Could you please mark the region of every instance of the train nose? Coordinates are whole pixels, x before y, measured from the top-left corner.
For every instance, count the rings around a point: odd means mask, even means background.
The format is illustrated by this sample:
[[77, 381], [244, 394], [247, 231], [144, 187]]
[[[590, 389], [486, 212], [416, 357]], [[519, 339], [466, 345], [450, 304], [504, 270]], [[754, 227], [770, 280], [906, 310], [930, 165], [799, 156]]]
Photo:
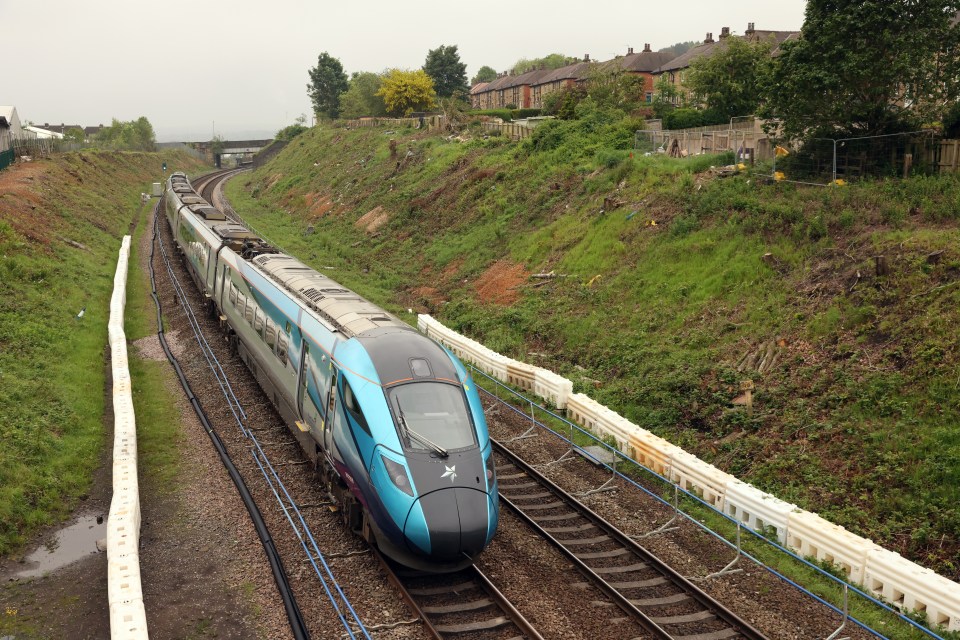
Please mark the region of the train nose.
[[491, 504], [488, 495], [484, 492], [469, 488], [453, 487], [434, 491], [418, 499], [426, 523], [427, 533], [407, 522], [404, 535], [417, 552], [428, 554], [438, 560], [455, 560], [467, 555], [472, 557], [485, 547], [489, 529]]

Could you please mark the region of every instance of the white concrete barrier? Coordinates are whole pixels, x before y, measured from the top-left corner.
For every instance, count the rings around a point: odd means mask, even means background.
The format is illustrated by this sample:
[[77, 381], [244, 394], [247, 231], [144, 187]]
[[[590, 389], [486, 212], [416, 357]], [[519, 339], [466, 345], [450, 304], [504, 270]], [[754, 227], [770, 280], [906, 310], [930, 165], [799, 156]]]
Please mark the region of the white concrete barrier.
[[869, 552], [866, 563], [864, 587], [876, 597], [883, 599], [899, 609], [924, 613], [931, 627], [941, 626], [949, 631], [960, 631], [960, 585], [903, 558], [897, 553], [877, 547]]
[[861, 585], [902, 609], [924, 612], [932, 625], [940, 625], [952, 631], [960, 630], [960, 585], [903, 558], [814, 514], [802, 510], [735, 478], [632, 423], [584, 394], [572, 393], [572, 383], [553, 372], [507, 358], [447, 328], [428, 315], [418, 315], [418, 329], [446, 346], [456, 354], [501, 381], [533, 393], [566, 410], [568, 419], [601, 437], [613, 437], [621, 451], [637, 462], [682, 487], [700, 494], [706, 502], [756, 531], [765, 532], [772, 526], [780, 543], [800, 554], [840, 566], [851, 581]]
[[758, 532], [766, 533], [770, 527], [775, 531], [777, 540], [782, 546], [787, 543], [788, 517], [791, 512], [797, 509], [796, 505], [790, 504], [760, 490], [751, 485], [735, 479], [728, 484], [726, 488], [724, 503], [724, 511], [733, 519], [739, 521], [748, 527]]
[[797, 551], [799, 555], [831, 563], [844, 571], [848, 579], [858, 584], [863, 584], [864, 573], [867, 557], [870, 552], [879, 549], [873, 542], [856, 535], [839, 526], [828, 521], [816, 514], [801, 510], [789, 512], [787, 531], [788, 546]]
[[108, 326], [113, 382], [113, 407], [115, 417], [113, 455], [113, 491], [107, 529], [108, 598], [112, 639], [139, 640], [148, 638], [145, 611], [143, 603], [138, 553], [141, 518], [138, 486], [136, 428], [123, 319], [126, 298], [125, 294], [131, 236], [125, 236], [121, 247], [110, 307], [111, 315]]

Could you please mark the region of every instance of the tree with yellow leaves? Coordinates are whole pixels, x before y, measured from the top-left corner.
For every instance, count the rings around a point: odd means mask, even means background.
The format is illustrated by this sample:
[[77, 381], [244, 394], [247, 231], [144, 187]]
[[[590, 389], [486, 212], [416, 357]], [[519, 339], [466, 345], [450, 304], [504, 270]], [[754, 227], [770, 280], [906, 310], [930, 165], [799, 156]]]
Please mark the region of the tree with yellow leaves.
[[391, 69], [384, 74], [380, 88], [376, 95], [381, 96], [389, 114], [400, 116], [405, 116], [414, 111], [421, 111], [429, 109], [435, 105], [436, 95], [432, 78], [422, 70], [411, 71], [399, 69]]

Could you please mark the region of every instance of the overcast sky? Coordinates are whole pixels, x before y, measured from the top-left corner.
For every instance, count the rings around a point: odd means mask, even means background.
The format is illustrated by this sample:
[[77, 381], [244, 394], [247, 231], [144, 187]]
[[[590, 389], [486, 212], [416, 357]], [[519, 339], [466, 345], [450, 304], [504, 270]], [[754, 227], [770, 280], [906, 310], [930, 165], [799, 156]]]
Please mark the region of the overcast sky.
[[94, 125], [146, 116], [154, 126], [159, 141], [209, 140], [214, 132], [228, 139], [269, 137], [303, 113], [310, 116], [311, 106], [306, 93], [307, 73], [323, 50], [340, 59], [346, 72], [422, 67], [427, 51], [443, 44], [457, 46], [470, 78], [484, 64], [503, 72], [520, 58], [537, 58], [553, 52], [603, 61], [650, 43], [654, 51], [681, 41], [702, 40], [709, 31], [716, 37], [724, 26], [741, 35], [751, 21], [757, 29], [800, 30], [806, 0], [676, 0], [672, 1], [616, 0], [490, 3], [426, 0], [411, 2], [368, 0], [361, 2], [329, 2], [289, 0], [0, 0], [0, 60], [0, 104], [15, 106], [22, 121]]

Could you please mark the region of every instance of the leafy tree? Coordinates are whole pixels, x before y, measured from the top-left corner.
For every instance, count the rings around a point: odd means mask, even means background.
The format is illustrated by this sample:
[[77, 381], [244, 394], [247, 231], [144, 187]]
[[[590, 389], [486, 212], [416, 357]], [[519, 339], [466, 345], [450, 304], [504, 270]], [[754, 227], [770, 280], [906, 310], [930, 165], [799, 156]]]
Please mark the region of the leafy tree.
[[691, 91], [695, 101], [701, 102], [712, 114], [711, 119], [728, 120], [733, 117], [751, 115], [755, 113], [760, 104], [762, 89], [768, 84], [772, 60], [771, 54], [772, 44], [769, 40], [752, 42], [740, 37], [732, 37], [724, 39], [722, 49], [712, 56], [702, 56], [692, 62], [685, 84]]
[[114, 118], [111, 125], [100, 130], [95, 137], [96, 143], [108, 148], [144, 151], [155, 151], [155, 135], [152, 125], [146, 117], [141, 117], [136, 120], [128, 121], [120, 121]]
[[433, 79], [434, 87], [437, 95], [441, 97], [450, 97], [458, 92], [466, 94], [469, 90], [466, 80], [466, 64], [461, 62], [456, 45], [447, 46], [442, 45], [436, 49], [429, 50], [422, 70]]
[[423, 70], [410, 71], [408, 70], [394, 69], [387, 71], [382, 80], [382, 84], [376, 95], [382, 97], [388, 113], [394, 115], [407, 115], [414, 111], [427, 110], [435, 105], [436, 95], [432, 78]]
[[221, 135], [217, 134], [210, 140], [209, 144], [212, 154], [221, 154], [225, 147], [225, 140]]
[[85, 134], [83, 130], [76, 127], [67, 129], [64, 133], [64, 140], [67, 141], [79, 143], [83, 143], [85, 140]]
[[348, 89], [348, 81], [341, 62], [324, 51], [319, 55], [317, 66], [308, 71], [310, 82], [307, 86], [308, 94], [312, 102], [314, 111], [317, 117], [338, 118], [340, 111], [340, 95]]
[[589, 71], [587, 82], [587, 93], [600, 108], [609, 108], [630, 112], [645, 105], [643, 91], [645, 78], [625, 72], [618, 66], [604, 69], [599, 66]]
[[556, 69], [578, 62], [579, 58], [567, 56], [557, 53], [553, 53], [541, 58], [530, 59], [520, 58], [513, 66], [513, 73], [518, 75], [533, 70], [540, 68], [549, 69]]
[[654, 113], [657, 118], [664, 118], [668, 113], [676, 108], [678, 101], [682, 107], [685, 101], [685, 97], [673, 83], [669, 79], [667, 74], [662, 74], [657, 80], [654, 85], [653, 107]]
[[382, 81], [380, 75], [370, 72], [354, 72], [351, 77], [347, 91], [341, 95], [341, 115], [346, 118], [355, 118], [365, 116], [382, 116], [386, 114], [386, 107], [382, 97], [377, 94], [381, 86]]
[[279, 130], [275, 136], [275, 140], [282, 141], [289, 141], [310, 129], [301, 123], [296, 123]]
[[470, 84], [472, 86], [484, 82], [491, 82], [497, 78], [497, 72], [490, 66], [485, 65], [480, 68], [475, 76], [471, 79]]
[[783, 44], [781, 54], [775, 60], [769, 95], [762, 115], [779, 119], [784, 138], [872, 135], [909, 130], [941, 117], [945, 109], [957, 98], [960, 79], [960, 27], [951, 24], [960, 3], [946, 0], [808, 0], [801, 38]]

